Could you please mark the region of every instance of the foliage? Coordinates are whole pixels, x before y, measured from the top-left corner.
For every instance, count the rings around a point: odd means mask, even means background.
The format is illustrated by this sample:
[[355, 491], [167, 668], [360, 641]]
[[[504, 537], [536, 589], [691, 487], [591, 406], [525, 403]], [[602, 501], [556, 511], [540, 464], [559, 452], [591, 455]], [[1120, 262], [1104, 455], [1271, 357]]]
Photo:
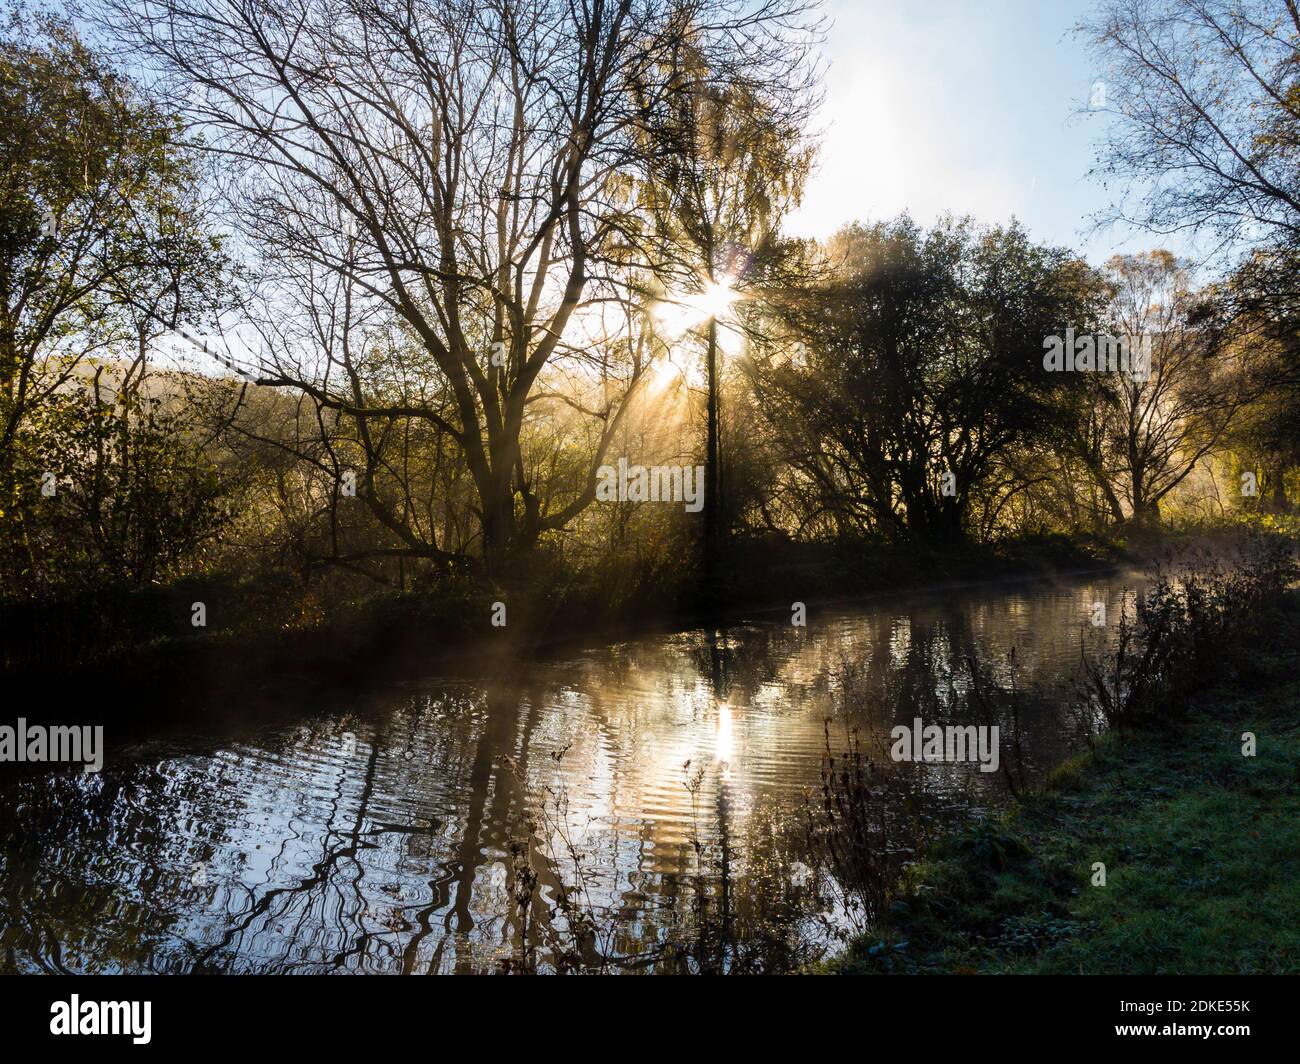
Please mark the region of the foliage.
[[160, 396], [137, 389], [116, 392], [101, 365], [90, 378], [72, 381], [30, 414], [11, 454], [15, 479], [45, 489], [22, 493], [5, 526], [20, 534], [4, 544], [10, 569], [9, 597], [59, 595], [105, 583], [134, 587], [170, 580], [202, 568], [205, 550], [226, 522], [224, 485], [194, 430], [191, 413]]
[[200, 455], [200, 440], [184, 427], [194, 420], [147, 383], [151, 346], [178, 317], [198, 320], [222, 301], [224, 261], [219, 240], [207, 231], [195, 195], [200, 171], [175, 119], [82, 42], [66, 20], [20, 7], [10, 12], [0, 39], [0, 106], [6, 117], [0, 132], [0, 454], [0, 564], [7, 596], [57, 594], [97, 580], [144, 584], [197, 566], [217, 527], [210, 456]]
[[1073, 321], [1081, 330], [1098, 316], [1102, 288], [1089, 269], [1064, 250], [1034, 245], [1020, 227], [978, 229], [971, 221], [946, 220], [927, 233], [905, 216], [891, 223], [845, 228], [828, 247], [828, 273], [823, 281], [782, 308], [786, 345], [796, 338], [807, 350], [806, 365], [775, 357], [755, 362], [754, 383], [765, 415], [772, 422], [786, 462], [809, 486], [810, 503], [822, 526], [838, 534], [869, 532], [950, 546], [969, 536], [977, 499], [995, 509], [1019, 485], [1003, 483], [1004, 458], [1015, 446], [1044, 441], [1055, 422], [1053, 393], [1073, 376], [1042, 371], [1043, 340]]

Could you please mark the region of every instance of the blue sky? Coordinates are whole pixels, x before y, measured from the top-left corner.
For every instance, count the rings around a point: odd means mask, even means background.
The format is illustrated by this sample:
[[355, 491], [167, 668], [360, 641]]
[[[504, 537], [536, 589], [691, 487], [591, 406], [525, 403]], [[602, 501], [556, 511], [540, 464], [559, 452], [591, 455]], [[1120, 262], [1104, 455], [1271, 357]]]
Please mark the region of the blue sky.
[[1106, 205], [1108, 193], [1086, 175], [1093, 160], [1093, 141], [1107, 117], [1075, 114], [1086, 103], [1097, 72], [1093, 57], [1068, 31], [1094, 7], [1086, 0], [828, 0], [834, 25], [823, 51], [829, 63], [825, 103], [816, 125], [823, 132], [820, 164], [798, 211], [786, 221], [789, 234], [823, 237], [848, 220], [879, 220], [907, 210], [922, 224], [931, 224], [943, 211], [972, 215], [982, 222], [1003, 222], [1016, 215], [1036, 240], [1073, 247], [1097, 265], [1116, 252], [1166, 246], [1181, 254], [1188, 249], [1175, 239], [1113, 229], [1093, 234], [1089, 216]]

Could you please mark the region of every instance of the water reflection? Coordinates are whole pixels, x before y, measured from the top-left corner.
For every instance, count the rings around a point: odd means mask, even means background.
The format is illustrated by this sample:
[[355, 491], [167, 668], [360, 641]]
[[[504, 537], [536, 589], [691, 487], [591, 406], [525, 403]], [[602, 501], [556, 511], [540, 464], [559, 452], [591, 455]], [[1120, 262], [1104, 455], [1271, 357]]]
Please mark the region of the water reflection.
[[[1073, 734], [1052, 691], [1072, 674], [1094, 601], [1119, 609], [1120, 580], [821, 612], [802, 630], [779, 621], [649, 638], [470, 682], [435, 679], [384, 692], [346, 712], [310, 713], [233, 741], [199, 736], [140, 744], [108, 761], [104, 772], [6, 779], [0, 791], [0, 945], [8, 971], [469, 972], [496, 970], [530, 943], [542, 967], [548, 965], [546, 925], [561, 898], [576, 896], [598, 917], [598, 933], [579, 944], [590, 962], [616, 955], [629, 970], [733, 970], [792, 963], [831, 944], [838, 919], [828, 893], [791, 868], [800, 865], [799, 829], [806, 793], [818, 786], [827, 716], [879, 738], [898, 717], [941, 715], [960, 686], [962, 656], [976, 647], [1009, 679], [1006, 651], [1016, 646], [1021, 683], [1042, 695], [1026, 701], [1023, 748], [1030, 767], [1051, 764], [1069, 750]], [[900, 815], [943, 823], [997, 800], [997, 781], [965, 765], [916, 765], [918, 800]], [[538, 884], [532, 900], [519, 905], [521, 851]]]

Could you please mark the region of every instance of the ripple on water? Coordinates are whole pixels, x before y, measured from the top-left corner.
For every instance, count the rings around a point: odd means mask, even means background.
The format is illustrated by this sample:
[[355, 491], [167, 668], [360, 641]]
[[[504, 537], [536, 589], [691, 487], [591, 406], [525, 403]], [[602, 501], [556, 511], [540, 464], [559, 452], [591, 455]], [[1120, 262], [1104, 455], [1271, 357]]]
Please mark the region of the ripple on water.
[[[855, 725], [871, 750], [890, 725], [872, 691], [943, 689], [955, 654], [971, 643], [998, 660], [1015, 644], [1026, 683], [1058, 684], [1077, 660], [1081, 627], [1095, 600], [1118, 609], [1121, 580], [1003, 594], [975, 593], [893, 607], [813, 611], [806, 631], [775, 623], [651, 637], [560, 661], [522, 665], [515, 676], [405, 684], [351, 712], [305, 713], [291, 723], [221, 741], [200, 737], [140, 744], [116, 756], [98, 776], [67, 773], [7, 780], [0, 788], [0, 884], [5, 910], [0, 942], [20, 970], [129, 971], [448, 971], [488, 969], [508, 955], [517, 932], [511, 842], [529, 837], [543, 892], [553, 903], [559, 883], [575, 883], [570, 843], [581, 855], [588, 897], [626, 951], [642, 950], [678, 928], [700, 889], [731, 910], [732, 931], [742, 939], [774, 916], [809, 904], [780, 871], [798, 851], [802, 803], [819, 785], [828, 715], [837, 748]], [[926, 769], [917, 774], [930, 817], [952, 819], [988, 797], [994, 782], [962, 768]], [[1049, 709], [1031, 714], [1029, 743], [1045, 761], [1062, 742], [1062, 721]]]

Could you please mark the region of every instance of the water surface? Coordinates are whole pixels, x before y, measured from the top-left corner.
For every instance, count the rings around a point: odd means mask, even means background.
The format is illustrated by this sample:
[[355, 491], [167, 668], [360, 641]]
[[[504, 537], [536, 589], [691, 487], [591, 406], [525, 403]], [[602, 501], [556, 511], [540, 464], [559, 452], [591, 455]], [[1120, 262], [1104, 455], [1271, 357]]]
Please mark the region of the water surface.
[[[1078, 727], [1064, 708], [1096, 601], [1116, 612], [1127, 578], [1109, 575], [1055, 584], [1028, 583], [810, 609], [807, 629], [793, 628], [785, 612], [718, 629], [655, 636], [493, 670], [490, 676], [425, 679], [375, 690], [347, 705], [288, 707], [260, 730], [243, 725], [237, 734], [177, 734], [112, 750], [103, 772], [0, 776], [0, 962], [7, 971], [140, 972], [486, 972], [519, 963], [526, 943], [540, 969], [554, 964], [548, 927], [593, 962], [624, 971], [780, 968], [833, 948], [849, 924], [825, 870], [807, 863], [807, 803], [818, 795], [828, 728], [836, 751], [855, 727], [874, 758], [890, 725], [945, 698], [972, 648], [1009, 683], [1008, 652], [1015, 648], [1016, 682], [1030, 693], [1021, 723], [1026, 771], [1051, 765], [1078, 744]], [[970, 765], [912, 766], [918, 795], [898, 810], [899, 835], [957, 823], [1003, 800], [1001, 778]], [[591, 935], [569, 934], [564, 914], [552, 912], [561, 896], [594, 921]], [[536, 876], [531, 904], [520, 905], [524, 869]]]

